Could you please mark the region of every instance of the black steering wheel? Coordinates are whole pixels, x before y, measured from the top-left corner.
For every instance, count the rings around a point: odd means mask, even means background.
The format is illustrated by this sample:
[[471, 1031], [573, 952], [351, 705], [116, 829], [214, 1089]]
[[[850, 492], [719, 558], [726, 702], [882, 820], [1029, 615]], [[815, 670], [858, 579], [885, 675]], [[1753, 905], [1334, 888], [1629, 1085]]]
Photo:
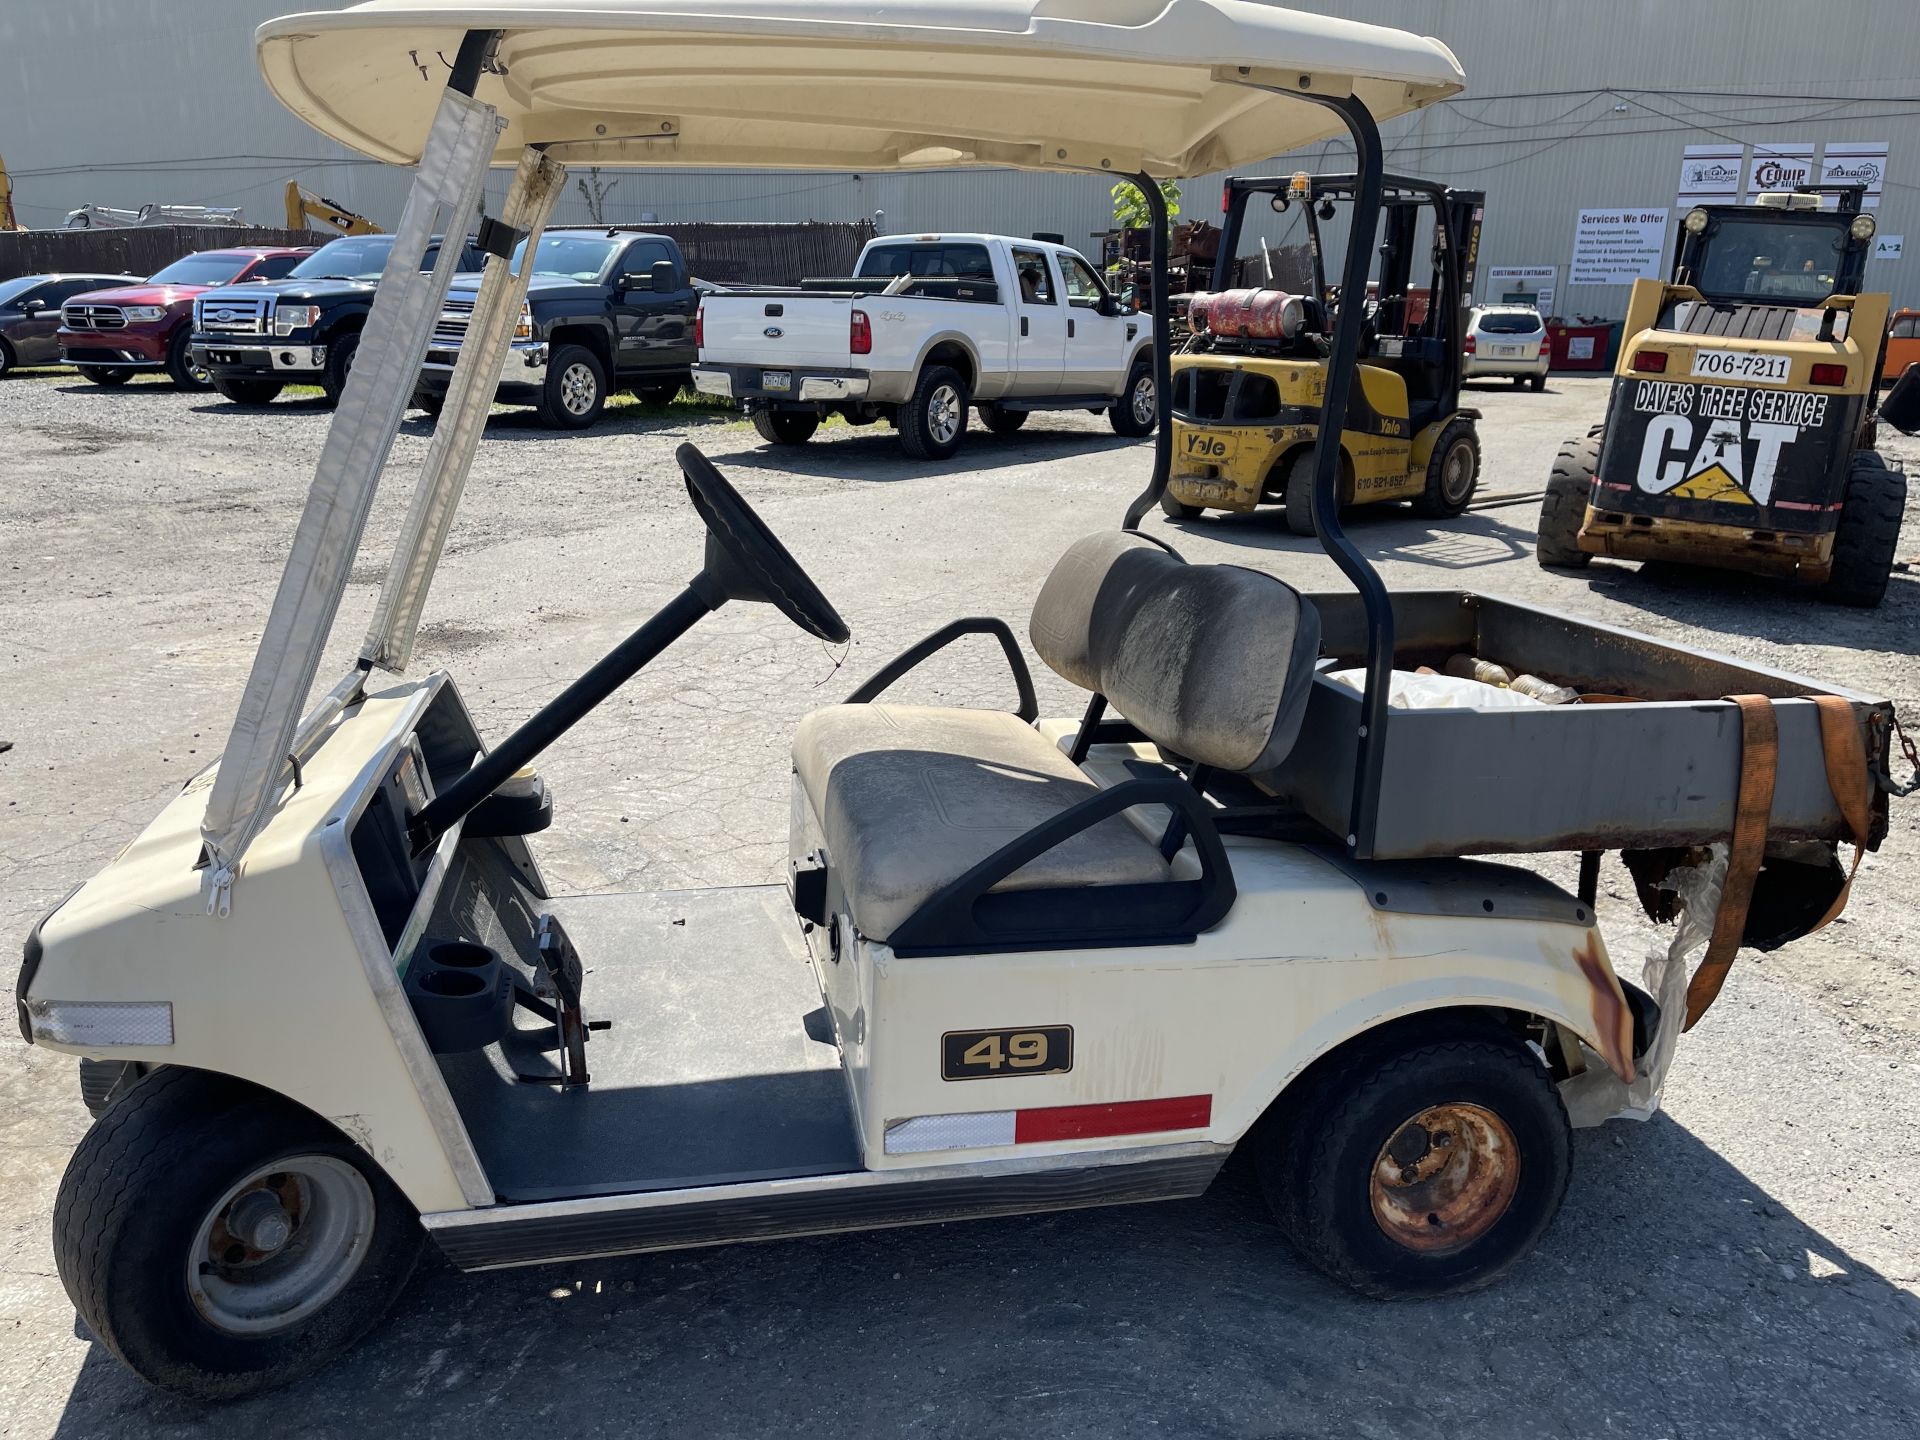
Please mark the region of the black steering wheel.
[[709, 460], [692, 443], [684, 443], [675, 451], [691, 500], [709, 532], [707, 574], [724, 587], [730, 599], [772, 603], [801, 629], [830, 643], [843, 643], [850, 637], [847, 626], [826, 597], [755, 512]]

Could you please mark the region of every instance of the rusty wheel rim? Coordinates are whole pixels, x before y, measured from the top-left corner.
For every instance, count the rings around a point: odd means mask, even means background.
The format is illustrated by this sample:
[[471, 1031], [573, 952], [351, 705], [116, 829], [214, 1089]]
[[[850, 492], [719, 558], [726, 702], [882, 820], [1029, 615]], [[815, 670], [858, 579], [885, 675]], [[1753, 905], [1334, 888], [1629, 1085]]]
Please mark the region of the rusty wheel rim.
[[1520, 1177], [1520, 1155], [1512, 1130], [1497, 1114], [1477, 1104], [1457, 1103], [1433, 1106], [1414, 1115], [1396, 1130], [1377, 1155], [1368, 1184], [1374, 1218], [1386, 1236], [1409, 1250], [1428, 1255], [1446, 1255], [1464, 1248], [1484, 1236], [1510, 1208]]

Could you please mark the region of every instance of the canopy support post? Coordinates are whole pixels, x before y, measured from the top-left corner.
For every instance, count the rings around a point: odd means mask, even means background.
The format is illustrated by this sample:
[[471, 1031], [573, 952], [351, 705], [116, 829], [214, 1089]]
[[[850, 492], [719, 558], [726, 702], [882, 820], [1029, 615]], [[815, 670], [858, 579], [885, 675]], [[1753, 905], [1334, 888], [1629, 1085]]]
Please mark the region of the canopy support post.
[[[210, 881], [208, 911], [221, 916], [228, 912], [235, 869], [250, 842], [271, 817], [295, 745], [296, 727], [314, 681], [407, 399], [413, 393], [431, 332], [460, 256], [467, 227], [476, 212], [502, 123], [494, 109], [471, 98], [495, 31], [467, 33], [438, 108], [359, 343], [343, 395], [328, 429], [307, 498], [208, 801], [201, 834]], [[443, 216], [447, 235], [431, 274], [420, 272], [424, 253]], [[345, 704], [348, 689], [336, 687], [322, 706]]]
[[1169, 485], [1172, 459], [1171, 406], [1171, 329], [1169, 268], [1170, 260], [1170, 220], [1166, 200], [1157, 181], [1144, 172], [1132, 178], [1146, 204], [1151, 222], [1151, 291], [1156, 422], [1154, 437], [1154, 467], [1148, 488], [1129, 505], [1122, 528], [1135, 531], [1146, 512], [1158, 503]]
[[1320, 545], [1358, 590], [1364, 607], [1367, 637], [1365, 694], [1356, 745], [1354, 790], [1345, 842], [1356, 859], [1373, 857], [1384, 763], [1394, 645], [1394, 619], [1389, 595], [1377, 572], [1347, 536], [1338, 517], [1339, 437], [1353, 389], [1374, 239], [1381, 210], [1384, 162], [1380, 134], [1370, 111], [1356, 97], [1313, 98], [1342, 116], [1356, 145], [1356, 179], [1340, 295], [1319, 428], [1314, 449], [1313, 518]]

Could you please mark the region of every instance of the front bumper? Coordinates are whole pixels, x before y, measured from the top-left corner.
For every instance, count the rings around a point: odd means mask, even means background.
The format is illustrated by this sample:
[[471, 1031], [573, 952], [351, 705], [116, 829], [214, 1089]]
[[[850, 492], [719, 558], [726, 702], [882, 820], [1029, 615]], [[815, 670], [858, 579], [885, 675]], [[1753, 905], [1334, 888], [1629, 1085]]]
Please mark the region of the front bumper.
[[[868, 372], [807, 367], [772, 368], [740, 365], [702, 364], [693, 367], [693, 386], [702, 393], [725, 398], [781, 403], [785, 402], [830, 403], [864, 400], [872, 387]], [[783, 389], [765, 383], [773, 376], [787, 376], [788, 386]]]
[[[517, 341], [512, 343], [503, 363], [499, 386], [502, 391], [537, 391], [546, 384], [549, 361], [549, 347], [544, 341]], [[438, 345], [430, 347], [423, 365], [419, 388], [430, 395], [445, 395], [449, 386], [452, 372], [461, 352], [458, 347]]]
[[192, 343], [193, 357], [216, 376], [280, 378], [291, 372], [311, 374], [325, 370], [328, 346], [289, 340], [272, 343], [256, 340], [236, 341], [218, 337], [196, 336]]
[[116, 368], [158, 368], [166, 363], [169, 336], [161, 331], [130, 328], [108, 331], [72, 331], [63, 326], [57, 333], [63, 363]]

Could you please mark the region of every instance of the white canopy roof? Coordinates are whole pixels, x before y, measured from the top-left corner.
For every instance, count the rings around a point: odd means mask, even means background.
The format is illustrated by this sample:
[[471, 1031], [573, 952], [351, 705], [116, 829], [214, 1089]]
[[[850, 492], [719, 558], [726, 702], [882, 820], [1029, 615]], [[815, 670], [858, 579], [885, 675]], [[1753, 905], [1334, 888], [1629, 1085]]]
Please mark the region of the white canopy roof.
[[525, 143], [544, 143], [563, 162], [692, 166], [776, 166], [868, 170], [975, 164], [1183, 176], [1236, 167], [1345, 130], [1338, 117], [1293, 95], [1358, 96], [1379, 119], [1402, 113], [1460, 91], [1465, 75], [1445, 45], [1399, 31], [1292, 11], [1255, 0], [371, 0], [345, 10], [294, 15], [265, 23], [256, 34], [262, 69], [276, 97], [320, 132], [388, 163], [415, 163], [464, 31], [504, 31], [495, 66], [476, 92], [509, 122], [495, 158], [509, 164]]

